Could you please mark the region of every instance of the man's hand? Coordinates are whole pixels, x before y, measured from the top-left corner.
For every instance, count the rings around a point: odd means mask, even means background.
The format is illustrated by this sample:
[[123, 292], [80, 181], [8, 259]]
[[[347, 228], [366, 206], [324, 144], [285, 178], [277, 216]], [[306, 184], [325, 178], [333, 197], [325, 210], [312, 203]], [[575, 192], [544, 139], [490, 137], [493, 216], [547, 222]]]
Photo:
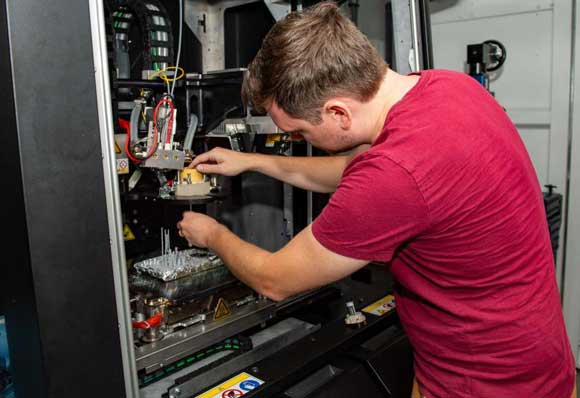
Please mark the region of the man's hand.
[[200, 172], [206, 174], [217, 174], [227, 176], [235, 176], [249, 170], [250, 168], [250, 160], [251, 154], [234, 151], [218, 147], [195, 157], [189, 167], [191, 168], [195, 168]]
[[179, 235], [187, 240], [190, 246], [195, 246], [201, 248], [207, 248], [211, 239], [218, 229], [224, 227], [214, 219], [203, 214], [192, 212], [183, 212], [183, 219], [176, 224], [179, 232]]

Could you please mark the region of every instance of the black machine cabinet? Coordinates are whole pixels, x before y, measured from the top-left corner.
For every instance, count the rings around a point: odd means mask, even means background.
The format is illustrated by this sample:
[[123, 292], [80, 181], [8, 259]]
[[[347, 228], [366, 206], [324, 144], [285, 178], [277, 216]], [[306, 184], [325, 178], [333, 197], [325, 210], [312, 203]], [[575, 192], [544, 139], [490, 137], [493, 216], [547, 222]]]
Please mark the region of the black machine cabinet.
[[0, 4], [0, 63], [3, 77], [0, 82], [3, 99], [0, 113], [3, 124], [0, 134], [3, 154], [0, 158], [1, 169], [8, 183], [4, 190], [4, 225], [8, 230], [2, 244], [2, 255], [10, 254], [10, 261], [2, 261], [2, 299], [5, 312], [14, 381], [18, 398], [101, 397], [104, 379], [108, 397], [125, 397], [125, 384], [122, 369], [120, 340], [115, 299], [101, 157], [89, 15], [89, 2], [10, 0]]

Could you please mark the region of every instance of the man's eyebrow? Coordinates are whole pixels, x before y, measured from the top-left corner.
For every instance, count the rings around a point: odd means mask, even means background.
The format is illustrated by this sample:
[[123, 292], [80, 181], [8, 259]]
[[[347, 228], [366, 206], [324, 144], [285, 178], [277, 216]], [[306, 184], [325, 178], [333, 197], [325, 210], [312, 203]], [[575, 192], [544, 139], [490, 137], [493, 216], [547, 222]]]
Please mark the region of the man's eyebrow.
[[290, 134], [300, 134], [300, 135], [302, 134], [302, 130], [300, 129], [296, 129], [294, 130], [283, 130], [285, 133]]

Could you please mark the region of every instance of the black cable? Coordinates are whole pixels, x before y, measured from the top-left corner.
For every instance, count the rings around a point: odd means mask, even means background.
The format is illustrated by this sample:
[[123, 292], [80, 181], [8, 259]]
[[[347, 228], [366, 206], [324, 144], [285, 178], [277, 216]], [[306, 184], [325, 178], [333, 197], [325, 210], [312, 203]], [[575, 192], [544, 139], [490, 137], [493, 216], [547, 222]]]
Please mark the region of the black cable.
[[495, 61], [498, 63], [492, 66], [489, 66], [485, 69], [489, 72], [492, 72], [499, 69], [505, 63], [507, 56], [507, 51], [504, 45], [500, 42], [496, 40], [488, 40], [484, 42], [484, 44], [488, 44], [492, 46], [498, 47], [501, 51], [501, 56]]
[[226, 119], [227, 119], [228, 115], [237, 110], [243, 109], [239, 106], [233, 106], [224, 112], [217, 118], [210, 123], [208, 125], [205, 129], [205, 132], [208, 133], [215, 129], [216, 128]]

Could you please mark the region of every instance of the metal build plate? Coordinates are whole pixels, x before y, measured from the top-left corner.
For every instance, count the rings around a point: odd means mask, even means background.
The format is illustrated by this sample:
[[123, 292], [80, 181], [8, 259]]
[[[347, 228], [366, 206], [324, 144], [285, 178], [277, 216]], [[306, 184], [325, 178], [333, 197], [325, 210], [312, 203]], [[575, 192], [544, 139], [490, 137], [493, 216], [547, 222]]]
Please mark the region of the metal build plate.
[[307, 302], [309, 298], [316, 296], [321, 291], [316, 289], [311, 291], [299, 294], [279, 303], [264, 299], [253, 302], [238, 308], [229, 317], [218, 320], [208, 319], [205, 323], [192, 326], [175, 332], [166, 336], [163, 340], [135, 348], [135, 354], [138, 371], [143, 370], [147, 373], [151, 373], [177, 360], [244, 331], [274, 317], [277, 312], [301, 303]]
[[139, 273], [131, 273], [129, 276], [129, 283], [131, 295], [139, 295], [146, 298], [152, 298], [163, 297], [175, 302], [179, 302], [192, 299], [210, 294], [216, 291], [238, 283], [237, 279], [230, 273], [226, 267], [220, 265], [220, 267], [190, 275], [176, 280], [166, 282], [151, 276]]
[[163, 340], [135, 348], [135, 355], [138, 371], [143, 370], [147, 373], [153, 372], [188, 355], [196, 352], [208, 346], [219, 342], [269, 319], [274, 315], [277, 309], [276, 303], [266, 299], [262, 299], [256, 302], [250, 303], [240, 308], [227, 318], [218, 320], [208, 319], [205, 323], [192, 326], [178, 331], [166, 336]]
[[185, 162], [185, 156], [184, 152], [177, 150], [169, 150], [159, 149], [141, 165], [142, 167], [162, 169], [169, 169], [180, 170], [184, 168]]

